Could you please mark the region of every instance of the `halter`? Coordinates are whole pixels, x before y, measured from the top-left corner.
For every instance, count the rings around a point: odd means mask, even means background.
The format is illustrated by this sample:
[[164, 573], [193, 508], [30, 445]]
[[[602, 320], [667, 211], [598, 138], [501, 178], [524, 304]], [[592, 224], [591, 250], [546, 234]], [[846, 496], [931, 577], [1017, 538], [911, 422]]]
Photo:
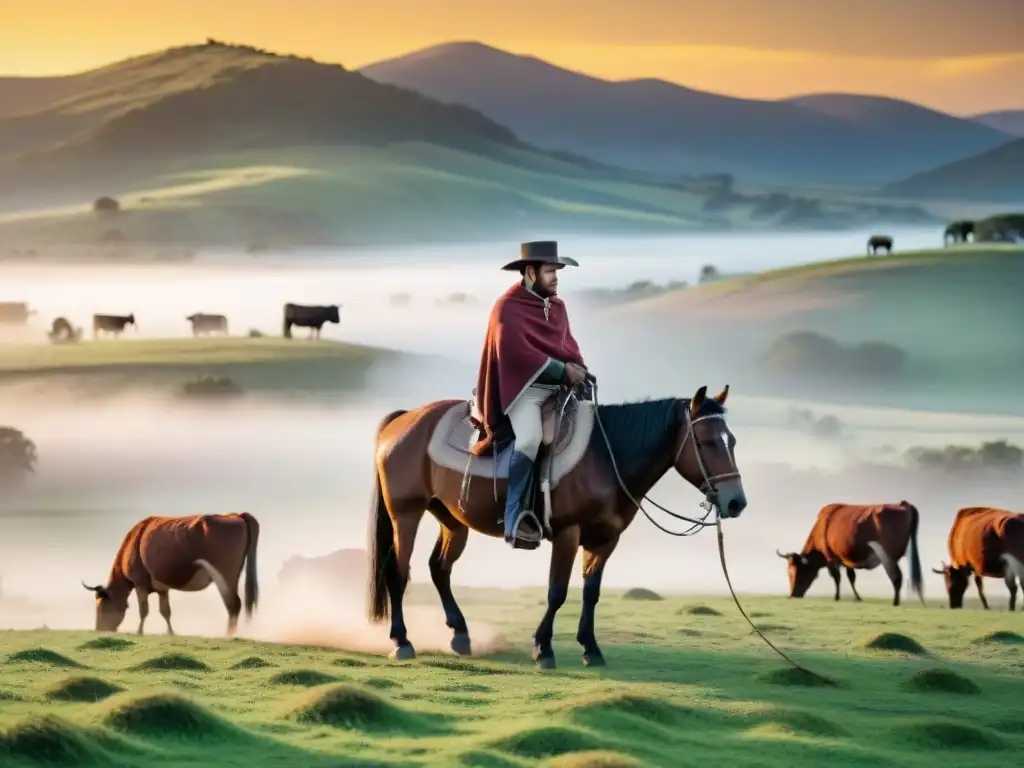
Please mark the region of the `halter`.
[[646, 495], [643, 498], [657, 508], [673, 518], [691, 524], [690, 528], [681, 532], [672, 531], [659, 524], [644, 507], [641, 501], [636, 500], [630, 492], [619, 472], [611, 444], [599, 415], [596, 381], [589, 381], [591, 393], [595, 406], [595, 419], [606, 444], [614, 473], [620, 488], [627, 497], [657, 529], [665, 533], [677, 537], [690, 536], [707, 527], [715, 527], [719, 522], [707, 522], [707, 518], [715, 508], [713, 498], [717, 492], [716, 481], [739, 478], [740, 474], [730, 451], [729, 456], [733, 471], [716, 475], [709, 475], [700, 442], [695, 432], [694, 425], [704, 420], [717, 419], [725, 421], [725, 414], [708, 414], [693, 418], [689, 408], [685, 408], [686, 431], [677, 451], [672, 465], [677, 467], [687, 442], [692, 438], [695, 459], [703, 481], [698, 488], [705, 496], [705, 500], [698, 505], [706, 510], [702, 518], [695, 519], [673, 512]]

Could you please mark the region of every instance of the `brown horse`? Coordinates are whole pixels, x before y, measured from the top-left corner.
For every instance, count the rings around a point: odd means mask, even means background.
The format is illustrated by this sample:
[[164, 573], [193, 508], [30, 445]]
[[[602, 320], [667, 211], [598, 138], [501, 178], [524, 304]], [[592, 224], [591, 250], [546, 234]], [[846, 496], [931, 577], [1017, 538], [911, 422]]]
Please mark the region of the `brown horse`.
[[[573, 423], [544, 441], [551, 444], [550, 503], [544, 516], [545, 537], [552, 542], [547, 609], [534, 635], [533, 659], [543, 668], [555, 668], [552, 640], [555, 615], [564, 602], [578, 548], [583, 547], [583, 605], [577, 635], [586, 665], [604, 665], [604, 657], [595, 637], [594, 620], [605, 565], [637, 512], [639, 500], [672, 468], [702, 493], [723, 518], [739, 516], [747, 504], [734, 456], [735, 440], [724, 419], [728, 386], [710, 399], [702, 386], [692, 399], [671, 398], [600, 406], [586, 400], [579, 401]], [[468, 450], [473, 434], [466, 401], [444, 400], [387, 415], [379, 426], [375, 449], [375, 487], [370, 513], [370, 580], [368, 588], [369, 621], [379, 623], [391, 614], [390, 637], [396, 645], [389, 657], [402, 660], [416, 657], [403, 619], [403, 597], [408, 582], [413, 545], [424, 510], [429, 510], [441, 524], [440, 534], [428, 563], [453, 638], [449, 647], [458, 655], [472, 654], [467, 623], [453, 595], [450, 582], [452, 568], [465, 549], [470, 529], [492, 537], [503, 537], [502, 516], [507, 477], [508, 449], [495, 457], [478, 457], [470, 465]], [[478, 479], [464, 488], [464, 480]]]

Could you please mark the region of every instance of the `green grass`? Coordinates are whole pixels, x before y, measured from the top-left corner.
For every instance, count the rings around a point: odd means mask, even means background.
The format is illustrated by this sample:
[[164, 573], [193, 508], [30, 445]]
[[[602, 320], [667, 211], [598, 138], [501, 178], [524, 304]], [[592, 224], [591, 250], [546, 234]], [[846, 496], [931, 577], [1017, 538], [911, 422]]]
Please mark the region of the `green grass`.
[[[460, 659], [425, 654], [409, 664], [327, 648], [201, 638], [119, 635], [120, 644], [98, 643], [94, 632], [0, 632], [0, 760], [4, 765], [227, 766], [451, 765], [455, 766], [822, 765], [929, 767], [952, 757], [970, 766], [1006, 766], [1024, 747], [1024, 716], [1018, 704], [1022, 662], [1016, 645], [982, 640], [986, 634], [1012, 638], [1024, 633], [1024, 615], [908, 605], [895, 609], [882, 600], [834, 603], [825, 599], [745, 598], [744, 604], [772, 639], [801, 663], [835, 682], [830, 686], [793, 670], [755, 636], [727, 599], [667, 595], [663, 601], [632, 601], [610, 592], [601, 600], [597, 625], [609, 667], [583, 668], [574, 638], [579, 593], [572, 595], [555, 625], [559, 670], [541, 673], [528, 659], [530, 633], [542, 610], [541, 591], [461, 590], [460, 595], [471, 624], [484, 621], [500, 630], [513, 647], [484, 659]], [[896, 635], [927, 648], [927, 656], [890, 650]], [[418, 585], [416, 602], [437, 603], [428, 585]]]
[[155, 388], [172, 395], [182, 384], [199, 376], [230, 377], [249, 392], [346, 392], [364, 388], [366, 372], [377, 362], [401, 357], [402, 353], [371, 347], [328, 341], [312, 341], [300, 338], [238, 338], [132, 339], [128, 338], [117, 340], [84, 341], [78, 344], [0, 344], [0, 383], [48, 382], [65, 384], [79, 391], [111, 392], [127, 388]]

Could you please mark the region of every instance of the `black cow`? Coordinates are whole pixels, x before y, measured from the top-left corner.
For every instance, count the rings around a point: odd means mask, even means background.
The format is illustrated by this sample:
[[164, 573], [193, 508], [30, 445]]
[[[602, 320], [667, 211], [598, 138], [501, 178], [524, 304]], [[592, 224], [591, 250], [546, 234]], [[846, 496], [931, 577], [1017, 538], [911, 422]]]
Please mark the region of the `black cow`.
[[228, 336], [228, 322], [226, 316], [219, 314], [196, 313], [185, 318], [192, 324], [193, 336], [198, 336], [203, 333], [221, 333]]
[[311, 306], [288, 303], [284, 305], [283, 334], [284, 338], [292, 338], [291, 325], [310, 328], [310, 339], [315, 335], [319, 340], [322, 326], [327, 322], [340, 323], [339, 305], [323, 305]]
[[134, 313], [125, 316], [97, 314], [93, 314], [93, 339], [97, 338], [100, 331], [107, 332], [113, 334], [116, 339], [124, 329], [126, 325], [132, 325], [137, 333], [137, 325], [135, 320]]
[[893, 238], [885, 235], [873, 235], [868, 239], [867, 251], [870, 256], [876, 254], [878, 250], [885, 249], [887, 253], [891, 256], [893, 244]]

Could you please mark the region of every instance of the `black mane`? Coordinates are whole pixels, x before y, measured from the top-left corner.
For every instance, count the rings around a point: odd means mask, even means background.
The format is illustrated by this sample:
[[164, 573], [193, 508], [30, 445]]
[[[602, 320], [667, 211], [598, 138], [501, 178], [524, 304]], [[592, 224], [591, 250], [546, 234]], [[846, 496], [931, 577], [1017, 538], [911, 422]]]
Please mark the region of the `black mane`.
[[[624, 479], [645, 468], [676, 434], [682, 422], [684, 408], [689, 408], [690, 398], [664, 398], [660, 399], [602, 405], [597, 408], [596, 416], [600, 421], [614, 454], [615, 463]], [[701, 409], [701, 415], [724, 412], [724, 407], [709, 396], [705, 400]], [[591, 440], [596, 440], [603, 450], [607, 451], [604, 434], [596, 424]]]

